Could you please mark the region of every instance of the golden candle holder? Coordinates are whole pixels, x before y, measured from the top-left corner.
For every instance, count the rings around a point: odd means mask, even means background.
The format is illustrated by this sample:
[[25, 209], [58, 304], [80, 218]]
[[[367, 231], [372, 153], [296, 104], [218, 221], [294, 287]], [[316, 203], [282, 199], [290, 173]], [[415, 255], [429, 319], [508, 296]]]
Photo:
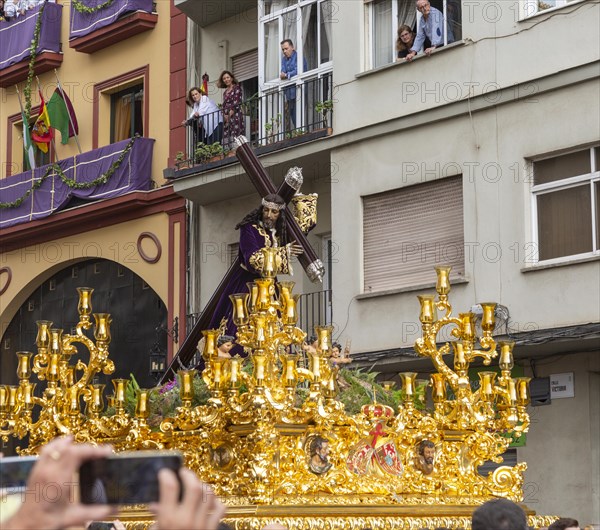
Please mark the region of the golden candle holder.
[[[106, 397], [109, 409], [105, 409], [104, 385], [93, 381], [96, 373], [112, 374], [115, 365], [108, 358], [111, 318], [109, 313], [92, 313], [92, 289], [81, 288], [77, 332], [70, 336], [46, 320], [38, 322], [37, 353], [20, 352], [17, 367], [19, 386], [0, 385], [0, 438], [29, 436], [29, 446], [20, 453], [33, 453], [57, 435], [72, 433], [78, 441], [111, 442], [116, 450], [180, 449], [190, 467], [231, 505], [228, 516], [248, 528], [282, 520], [301, 530], [332, 524], [329, 508], [340, 514], [340, 504], [354, 507], [347, 514], [335, 515], [337, 528], [360, 529], [367, 523], [375, 530], [398, 527], [469, 526], [465, 510], [497, 495], [521, 501], [525, 463], [501, 467], [485, 478], [476, 471], [485, 460], [497, 460], [509, 442], [504, 433], [518, 437], [528, 429], [529, 377], [512, 378], [514, 343], [500, 343], [499, 376], [491, 370], [480, 372], [478, 389], [472, 388], [468, 369], [478, 356], [486, 366], [498, 355], [494, 338], [494, 303], [482, 303], [481, 336], [477, 337], [476, 316], [469, 311], [453, 318], [448, 296], [450, 292], [449, 267], [437, 268], [436, 295], [419, 295], [422, 336], [414, 345], [418, 354], [430, 358], [435, 369], [430, 381], [433, 412], [421, 398], [425, 387], [414, 372], [400, 373], [404, 400], [396, 414], [389, 406], [376, 402], [364, 406], [359, 414], [349, 415], [338, 398], [338, 368], [331, 363], [332, 326], [316, 326], [317, 346], [306, 368], [297, 352], [307, 334], [296, 326], [298, 295], [294, 293], [294, 282], [275, 282], [276, 260], [272, 251], [264, 252], [265, 275], [248, 285], [250, 292], [232, 295], [233, 317], [238, 328], [236, 340], [249, 357], [221, 358], [216, 352], [220, 330], [205, 330], [203, 378], [210, 396], [199, 406], [194, 386], [196, 370], [178, 371], [180, 405], [155, 428], [149, 427], [153, 390], [138, 389], [132, 413], [126, 410], [128, 379], [112, 379], [114, 395]], [[421, 466], [418, 449], [425, 442], [436, 450], [432, 466]], [[70, 359], [76, 342], [89, 350], [89, 360], [72, 365]], [[42, 397], [34, 396], [35, 383], [30, 382], [32, 373], [48, 383]], [[530, 513], [529, 524], [539, 528], [553, 520]], [[439, 332], [448, 326], [455, 341], [438, 345]], [[453, 361], [449, 367], [442, 357], [453, 352]], [[384, 384], [385, 392], [394, 392], [392, 384]], [[86, 403], [85, 414], [81, 412], [80, 399]], [[85, 332], [93, 326], [92, 339]]]

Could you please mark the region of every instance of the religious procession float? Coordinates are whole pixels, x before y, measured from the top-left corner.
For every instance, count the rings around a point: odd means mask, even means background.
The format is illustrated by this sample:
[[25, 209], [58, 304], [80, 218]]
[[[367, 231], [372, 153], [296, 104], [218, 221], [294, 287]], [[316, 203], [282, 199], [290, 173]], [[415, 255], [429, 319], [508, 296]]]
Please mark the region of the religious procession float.
[[[529, 377], [513, 377], [513, 343], [494, 340], [495, 303], [483, 303], [480, 326], [473, 312], [451, 313], [449, 267], [437, 267], [436, 294], [419, 295], [422, 336], [413, 345], [418, 354], [431, 360], [434, 372], [425, 387], [414, 372], [401, 373], [401, 389], [375, 383], [374, 375], [346, 369], [332, 357], [332, 327], [316, 327], [317, 346], [302, 354], [306, 333], [298, 327], [298, 299], [293, 282], [275, 279], [280, 266], [276, 247], [261, 248], [261, 275], [248, 285], [248, 292], [230, 295], [237, 342], [246, 356], [219, 357], [217, 344], [223, 329], [202, 330], [203, 370], [180, 369], [173, 380], [155, 389], [138, 388], [134, 379], [112, 379], [112, 393], [105, 402], [105, 385], [94, 382], [97, 373], [113, 374], [115, 364], [109, 358], [111, 315], [92, 312], [92, 288], [79, 287], [79, 322], [70, 335], [50, 321], [38, 321], [37, 352], [18, 352], [18, 386], [0, 385], [0, 438], [28, 439], [19, 449], [20, 454], [33, 454], [55, 437], [71, 433], [77, 442], [110, 443], [116, 451], [174, 449], [183, 453], [186, 465], [212, 486], [228, 507], [225, 521], [237, 530], [258, 530], [268, 523], [279, 522], [294, 530], [377, 530], [437, 528], [469, 529], [472, 510], [487, 500], [500, 496], [519, 502], [523, 500], [524, 461], [512, 466], [501, 465], [488, 475], [479, 473], [480, 466], [489, 461], [499, 464], [510, 442], [528, 431]], [[153, 521], [145, 506], [126, 506], [121, 516], [128, 528], [146, 529]], [[540, 529], [556, 518], [540, 515], [524, 506], [531, 528]], [[469, 380], [470, 364], [479, 359], [491, 369], [478, 372], [478, 381]]]

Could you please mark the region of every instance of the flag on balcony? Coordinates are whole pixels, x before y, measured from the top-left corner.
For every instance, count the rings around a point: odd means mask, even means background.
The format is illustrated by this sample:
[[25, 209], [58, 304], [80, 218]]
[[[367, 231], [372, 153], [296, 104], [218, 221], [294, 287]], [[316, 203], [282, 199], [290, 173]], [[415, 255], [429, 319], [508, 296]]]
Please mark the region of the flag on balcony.
[[67, 144], [69, 139], [79, 133], [77, 120], [75, 114], [72, 104], [68, 96], [57, 87], [47, 104], [47, 110], [50, 121], [51, 127], [61, 132], [61, 144]]
[[41, 90], [39, 94], [41, 102], [39, 115], [33, 126], [31, 136], [33, 142], [42, 152], [47, 153], [49, 149], [49, 145], [52, 138], [52, 134], [50, 128], [51, 124], [47, 109]]
[[25, 113], [23, 109], [21, 109], [23, 128], [23, 137], [25, 156], [26, 162], [30, 170], [36, 168], [35, 161], [34, 151], [30, 135], [28, 122], [26, 118]]
[[208, 87], [209, 75], [205, 72], [202, 77], [202, 87], [204, 94], [204, 95], [208, 95]]

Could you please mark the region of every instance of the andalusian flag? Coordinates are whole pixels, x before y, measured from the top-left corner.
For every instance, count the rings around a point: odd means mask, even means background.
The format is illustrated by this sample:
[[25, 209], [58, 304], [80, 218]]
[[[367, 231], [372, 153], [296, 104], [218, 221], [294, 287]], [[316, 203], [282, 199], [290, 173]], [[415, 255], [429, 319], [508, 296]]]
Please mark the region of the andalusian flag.
[[43, 97], [42, 92], [39, 93], [41, 102], [40, 107], [40, 112], [38, 117], [32, 128], [32, 138], [34, 143], [42, 152], [47, 153], [49, 149], [49, 145], [52, 138], [52, 134], [50, 129], [51, 123]]
[[27, 164], [29, 169], [34, 169], [36, 166], [35, 162], [34, 149], [31, 141], [28, 123], [24, 111], [22, 109], [23, 137], [25, 156]]
[[78, 125], [74, 111], [71, 102], [66, 94], [61, 93], [61, 89], [57, 88], [46, 105], [51, 127], [61, 132], [61, 144], [67, 144], [70, 137], [78, 135]]

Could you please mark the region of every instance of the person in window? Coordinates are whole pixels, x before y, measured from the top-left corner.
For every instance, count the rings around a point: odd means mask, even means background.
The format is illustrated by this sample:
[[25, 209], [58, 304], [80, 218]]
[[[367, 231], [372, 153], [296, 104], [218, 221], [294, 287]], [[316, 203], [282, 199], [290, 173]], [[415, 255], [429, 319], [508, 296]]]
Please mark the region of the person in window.
[[421, 12], [422, 16], [418, 24], [417, 35], [406, 57], [406, 61], [411, 61], [417, 54], [424, 44], [426, 39], [429, 39], [430, 46], [425, 48], [424, 52], [428, 57], [436, 49], [444, 46], [444, 31], [446, 31], [447, 37], [447, 43], [453, 42], [454, 38], [452, 32], [449, 27], [444, 28], [446, 26], [443, 14], [437, 9], [431, 6], [429, 0], [417, 0], [416, 5], [418, 11]]
[[[290, 80], [298, 74], [297, 53], [294, 48], [293, 42], [289, 38], [280, 42], [282, 53], [280, 79], [283, 81]], [[292, 129], [296, 129], [296, 84], [284, 89], [286, 113], [290, 126], [285, 128]], [[304, 71], [308, 70], [306, 59], [303, 62]]]
[[396, 43], [397, 57], [397, 62], [405, 59], [414, 43], [415, 35], [414, 31], [408, 25], [403, 25], [398, 28], [398, 34]]
[[234, 75], [229, 71], [225, 70], [221, 74], [217, 83], [217, 87], [225, 89], [223, 96], [222, 112], [223, 112], [225, 145], [231, 145], [235, 137], [241, 135], [245, 135], [245, 128], [244, 117], [241, 106], [243, 96], [241, 87]]
[[182, 125], [186, 125], [192, 128], [194, 147], [200, 142], [210, 145], [216, 142], [221, 142], [223, 135], [223, 119], [221, 110], [218, 107], [205, 93], [202, 87], [193, 87], [188, 91], [187, 103], [192, 109], [187, 120], [182, 121]]

